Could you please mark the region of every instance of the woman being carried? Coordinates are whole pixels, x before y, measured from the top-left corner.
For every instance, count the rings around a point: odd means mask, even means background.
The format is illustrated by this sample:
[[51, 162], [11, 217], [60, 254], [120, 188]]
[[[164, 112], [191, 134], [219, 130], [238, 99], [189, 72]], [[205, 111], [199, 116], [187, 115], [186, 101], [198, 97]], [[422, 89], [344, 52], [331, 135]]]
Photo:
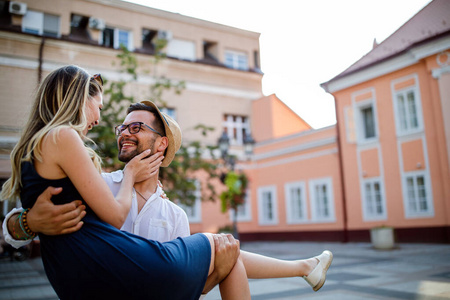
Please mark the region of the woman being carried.
[[[132, 189], [138, 175], [143, 173], [150, 178], [157, 170], [163, 158], [159, 152], [148, 158], [150, 151], [143, 152], [126, 165], [121, 189], [115, 198], [100, 175], [100, 160], [97, 154], [82, 143], [88, 130], [97, 125], [102, 104], [102, 86], [101, 77], [92, 77], [81, 68], [74, 66], [65, 66], [49, 74], [40, 86], [30, 117], [19, 142], [14, 149], [11, 157], [13, 169], [12, 176], [3, 186], [2, 199], [20, 196], [24, 208], [32, 207], [38, 196], [49, 186], [63, 187], [63, 191], [51, 200], [58, 204], [67, 203], [76, 199], [83, 199], [87, 207], [87, 212], [82, 229], [69, 235], [48, 236], [40, 234], [43, 261], [47, 275], [53, 287], [61, 299], [85, 299], [89, 298], [108, 299], [118, 298], [137, 299], [197, 299], [203, 289], [207, 276], [212, 273], [214, 266], [214, 236], [210, 234], [198, 234], [164, 243], [148, 240], [119, 230], [130, 209]], [[232, 270], [220, 286], [223, 299], [250, 299], [247, 277], [242, 260], [238, 259]], [[320, 268], [316, 267], [308, 277], [314, 275], [315, 286], [321, 287], [331, 260], [331, 252], [320, 258], [319, 264], [327, 264]], [[250, 256], [245, 260], [249, 268], [261, 258]], [[319, 263], [313, 259], [313, 265]]]

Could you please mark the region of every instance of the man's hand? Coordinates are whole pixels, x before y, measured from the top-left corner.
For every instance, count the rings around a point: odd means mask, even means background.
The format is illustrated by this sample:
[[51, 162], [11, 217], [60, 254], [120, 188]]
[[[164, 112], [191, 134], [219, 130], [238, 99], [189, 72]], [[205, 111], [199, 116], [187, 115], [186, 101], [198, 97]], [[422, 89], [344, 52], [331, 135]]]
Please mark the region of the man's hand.
[[215, 261], [214, 272], [217, 272], [221, 275], [222, 279], [221, 281], [226, 278], [231, 271], [235, 264], [240, 254], [240, 242], [234, 238], [231, 234], [214, 234], [215, 248]]
[[34, 205], [28, 213], [27, 220], [30, 228], [33, 232], [37, 232], [50, 235], [68, 234], [79, 230], [83, 224], [81, 220], [86, 214], [86, 206], [82, 205], [82, 201], [78, 200], [62, 205], [54, 205], [51, 200], [51, 196], [59, 194], [62, 190], [61, 188], [48, 187], [37, 199]]
[[215, 244], [215, 257], [214, 270], [212, 274], [208, 277], [206, 282], [205, 287], [202, 293], [205, 294], [209, 292], [216, 285], [223, 281], [226, 278], [233, 268], [240, 254], [240, 242], [234, 238], [231, 234], [214, 234], [213, 236]]

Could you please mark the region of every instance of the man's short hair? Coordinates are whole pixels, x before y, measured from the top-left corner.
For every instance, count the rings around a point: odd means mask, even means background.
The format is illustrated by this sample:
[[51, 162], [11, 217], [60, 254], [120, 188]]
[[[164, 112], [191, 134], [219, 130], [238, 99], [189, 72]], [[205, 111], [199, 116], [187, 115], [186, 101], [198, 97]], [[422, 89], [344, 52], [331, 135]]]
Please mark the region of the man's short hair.
[[158, 113], [154, 107], [148, 106], [142, 103], [134, 103], [130, 105], [130, 106], [127, 110], [127, 114], [128, 114], [134, 111], [140, 111], [142, 110], [151, 112], [154, 115], [155, 119], [153, 124], [148, 124], [151, 125], [157, 131], [161, 133], [162, 133], [164, 137], [166, 135], [165, 130], [165, 128], [162, 120]]

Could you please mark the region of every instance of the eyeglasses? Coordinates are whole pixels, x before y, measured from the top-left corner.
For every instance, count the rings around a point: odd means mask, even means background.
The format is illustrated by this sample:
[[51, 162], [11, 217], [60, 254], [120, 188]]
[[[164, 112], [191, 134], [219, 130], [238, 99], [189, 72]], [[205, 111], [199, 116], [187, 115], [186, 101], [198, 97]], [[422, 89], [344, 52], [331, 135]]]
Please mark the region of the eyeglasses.
[[129, 133], [132, 134], [136, 134], [141, 130], [142, 124], [153, 132], [157, 133], [158, 135], [162, 136], [164, 135], [160, 133], [151, 127], [146, 124], [142, 122], [134, 122], [127, 125], [122, 124], [115, 127], [115, 132], [116, 136], [118, 136], [124, 131], [128, 128]]
[[102, 77], [100, 73], [98, 74], [96, 74], [91, 77], [91, 79], [95, 80], [96, 81], [97, 81], [102, 87], [104, 83]]

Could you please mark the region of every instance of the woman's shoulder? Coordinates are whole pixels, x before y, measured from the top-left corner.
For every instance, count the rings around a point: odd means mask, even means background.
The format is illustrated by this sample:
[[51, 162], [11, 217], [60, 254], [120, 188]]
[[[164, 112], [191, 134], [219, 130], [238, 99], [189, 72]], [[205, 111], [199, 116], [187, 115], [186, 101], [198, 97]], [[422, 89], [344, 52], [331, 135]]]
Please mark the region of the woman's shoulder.
[[51, 140], [56, 144], [67, 142], [69, 142], [72, 140], [81, 140], [80, 136], [79, 135], [76, 130], [69, 126], [64, 125], [53, 128], [49, 131], [47, 135], [47, 138]]
[[78, 147], [78, 143], [83, 144], [76, 131], [68, 126], [58, 126], [48, 131], [43, 140], [40, 149], [42, 159], [35, 163], [35, 167], [40, 176], [47, 179], [59, 179], [67, 176], [60, 166], [62, 162], [66, 161], [70, 162], [74, 155], [74, 151], [77, 151]]
[[50, 130], [47, 134], [44, 140], [42, 145], [42, 149], [44, 153], [53, 153], [54, 156], [56, 153], [61, 154], [64, 156], [72, 151], [82, 149], [79, 147], [84, 147], [84, 143], [79, 135], [76, 130], [75, 130], [69, 126], [59, 126]]

